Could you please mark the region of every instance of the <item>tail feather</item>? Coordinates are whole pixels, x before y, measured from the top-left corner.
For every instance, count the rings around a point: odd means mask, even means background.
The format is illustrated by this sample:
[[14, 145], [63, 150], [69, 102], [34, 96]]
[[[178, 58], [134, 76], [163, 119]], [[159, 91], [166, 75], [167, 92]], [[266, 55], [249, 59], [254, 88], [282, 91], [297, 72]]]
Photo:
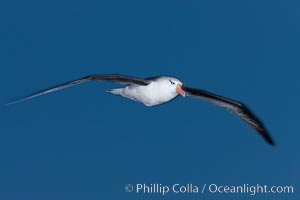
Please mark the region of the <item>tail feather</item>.
[[106, 91], [108, 92], [115, 95], [121, 95], [122, 88], [119, 88], [115, 89], [110, 89]]

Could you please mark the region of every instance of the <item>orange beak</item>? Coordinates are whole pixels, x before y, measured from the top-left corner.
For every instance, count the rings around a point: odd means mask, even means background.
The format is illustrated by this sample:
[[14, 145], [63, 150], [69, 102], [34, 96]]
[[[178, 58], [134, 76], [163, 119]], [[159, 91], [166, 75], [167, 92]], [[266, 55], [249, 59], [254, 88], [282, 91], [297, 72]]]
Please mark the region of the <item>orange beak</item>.
[[176, 92], [184, 97], [185, 97], [186, 93], [182, 88], [182, 85], [178, 84], [177, 84], [176, 88]]

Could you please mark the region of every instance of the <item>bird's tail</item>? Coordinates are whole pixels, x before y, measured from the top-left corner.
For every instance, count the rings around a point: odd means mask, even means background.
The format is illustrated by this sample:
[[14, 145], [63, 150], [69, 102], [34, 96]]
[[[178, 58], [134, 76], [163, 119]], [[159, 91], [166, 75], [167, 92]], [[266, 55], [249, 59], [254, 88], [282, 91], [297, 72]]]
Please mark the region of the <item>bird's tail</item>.
[[110, 89], [106, 91], [108, 92], [115, 95], [121, 95], [122, 89], [123, 88], [119, 88], [115, 89]]

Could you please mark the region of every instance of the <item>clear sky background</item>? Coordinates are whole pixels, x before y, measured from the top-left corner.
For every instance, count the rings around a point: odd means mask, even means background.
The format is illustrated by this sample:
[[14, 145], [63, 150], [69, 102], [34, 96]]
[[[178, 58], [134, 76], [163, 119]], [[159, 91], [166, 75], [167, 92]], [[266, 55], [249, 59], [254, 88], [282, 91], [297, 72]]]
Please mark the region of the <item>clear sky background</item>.
[[135, 102], [111, 95], [104, 91], [120, 86], [109, 83], [87, 83], [11, 106], [0, 106], [0, 199], [11, 200], [27, 199], [36, 200], [87, 199], [91, 200], [112, 199], [254, 199], [249, 195], [186, 194], [165, 196], [125, 193], [124, 186], [129, 183], [158, 183], [170, 185], [175, 183], [201, 185], [205, 184], [236, 185], [242, 184], [293, 185], [295, 194], [257, 195], [255, 199], [299, 199], [300, 179], [299, 139], [300, 63], [299, 57], [300, 49], [300, 3], [296, 1], [217, 1], [137, 1], [98, 1], [94, 0], [76, 1], [35, 1], [1, 0], [0, 5], [0, 83], [2, 105], [14, 98], [67, 81], [91, 74], [105, 74], [116, 73], [140, 77], [167, 75], [178, 77], [188, 86], [200, 88], [244, 102], [263, 120], [277, 144], [275, 148], [271, 147], [254, 131], [233, 115], [213, 105], [192, 98], [179, 98], [165, 105], [149, 108]]

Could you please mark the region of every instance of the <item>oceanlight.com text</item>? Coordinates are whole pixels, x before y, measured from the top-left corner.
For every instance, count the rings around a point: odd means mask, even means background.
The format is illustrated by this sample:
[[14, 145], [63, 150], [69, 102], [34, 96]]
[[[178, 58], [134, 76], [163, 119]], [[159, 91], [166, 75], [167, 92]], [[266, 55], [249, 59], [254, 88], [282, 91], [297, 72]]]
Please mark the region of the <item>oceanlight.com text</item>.
[[189, 183], [187, 184], [182, 184], [178, 183], [172, 184], [167, 184], [153, 183], [149, 184], [143, 183], [139, 183], [135, 184], [129, 184], [125, 185], [125, 192], [132, 192], [138, 194], [155, 194], [166, 195], [171, 193], [178, 194], [203, 194], [207, 193], [214, 194], [244, 194], [253, 196], [260, 194], [294, 194], [294, 186], [283, 185], [271, 186], [260, 184], [256, 184], [226, 185], [222, 185], [211, 183], [213, 184], [201, 184], [203, 185]]

